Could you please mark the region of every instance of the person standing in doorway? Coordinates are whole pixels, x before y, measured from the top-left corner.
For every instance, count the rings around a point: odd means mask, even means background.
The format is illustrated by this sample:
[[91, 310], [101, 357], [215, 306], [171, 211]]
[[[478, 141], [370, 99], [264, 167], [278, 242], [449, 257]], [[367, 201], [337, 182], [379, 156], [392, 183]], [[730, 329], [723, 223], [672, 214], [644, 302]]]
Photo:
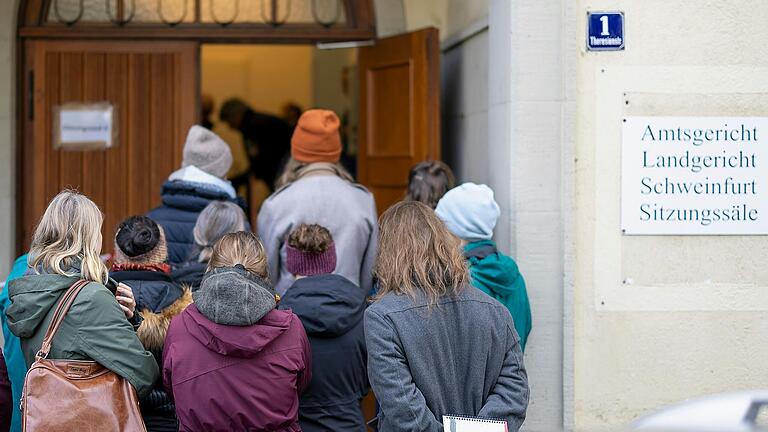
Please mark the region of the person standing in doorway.
[[213, 130], [214, 125], [211, 119], [215, 106], [214, 100], [212, 96], [205, 93], [201, 95], [201, 121], [200, 125], [209, 130]]
[[336, 249], [330, 233], [327, 229], [315, 224], [309, 225], [301, 224], [289, 236], [287, 242], [287, 270], [297, 278], [281, 299], [280, 308], [292, 310], [300, 318], [309, 338], [313, 361], [312, 380], [300, 400], [299, 422], [303, 432], [366, 432], [366, 426], [361, 407], [361, 401], [368, 392], [368, 381], [366, 373], [366, 353], [363, 326], [363, 315], [366, 305], [366, 295], [354, 284], [342, 276], [332, 274], [336, 265]]
[[327, 228], [333, 237], [339, 254], [334, 273], [345, 277], [368, 294], [372, 284], [372, 272], [377, 246], [377, 215], [373, 195], [362, 186], [354, 182], [349, 174], [339, 163], [341, 152], [341, 142], [339, 132], [340, 120], [333, 111], [316, 109], [307, 111], [301, 116], [291, 141], [291, 158], [278, 182], [279, 188], [263, 204], [259, 214], [257, 228], [266, 250], [270, 269], [278, 294], [282, 295], [293, 282], [293, 277], [286, 268], [287, 250], [285, 241], [291, 231], [303, 223], [317, 223]]
[[220, 110], [219, 118], [232, 128], [241, 132], [249, 156], [251, 173], [257, 178], [262, 179], [271, 190], [274, 186], [277, 176], [286, 162], [289, 152], [292, 129], [286, 122], [278, 117], [256, 111], [239, 98], [233, 98], [224, 102]]
[[379, 432], [418, 431], [441, 432], [443, 414], [505, 419], [510, 431], [517, 432], [525, 418], [529, 395], [528, 383], [517, 333], [510, 315], [501, 304], [479, 290], [469, 287], [469, 273], [460, 251], [460, 242], [447, 229], [431, 208], [420, 202], [399, 202], [381, 216], [381, 237], [376, 269], [379, 285], [376, 301], [365, 312], [364, 324], [368, 357], [368, 373], [372, 388], [381, 406], [378, 418]]
[[496, 244], [492, 239], [493, 231], [500, 214], [500, 209], [494, 198], [493, 191], [485, 184], [464, 183], [446, 193], [437, 205], [436, 213], [445, 223], [449, 230], [463, 242], [463, 253], [468, 262], [474, 286], [499, 301], [509, 310], [520, 338], [521, 349], [524, 351], [532, 326], [531, 311], [525, 281], [513, 259], [498, 251]]
[[237, 196], [234, 188], [230, 182], [225, 179], [232, 162], [230, 147], [215, 134], [199, 125], [190, 127], [184, 146], [182, 168], [172, 173], [161, 189], [162, 205], [148, 212], [146, 215], [163, 227], [168, 245], [168, 262], [173, 266], [196, 258], [197, 254], [194, 244], [193, 230], [199, 214], [211, 201], [222, 200], [233, 202], [244, 209], [246, 203]]

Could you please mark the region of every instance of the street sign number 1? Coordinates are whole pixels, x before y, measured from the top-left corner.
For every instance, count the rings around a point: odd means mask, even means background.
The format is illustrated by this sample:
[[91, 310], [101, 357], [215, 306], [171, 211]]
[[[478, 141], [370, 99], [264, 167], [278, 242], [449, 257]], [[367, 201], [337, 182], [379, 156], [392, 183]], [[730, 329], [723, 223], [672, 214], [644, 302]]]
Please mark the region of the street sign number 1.
[[587, 49], [591, 51], [623, 50], [625, 45], [624, 36], [624, 17], [623, 12], [588, 12], [587, 21], [588, 19], [587, 45]]

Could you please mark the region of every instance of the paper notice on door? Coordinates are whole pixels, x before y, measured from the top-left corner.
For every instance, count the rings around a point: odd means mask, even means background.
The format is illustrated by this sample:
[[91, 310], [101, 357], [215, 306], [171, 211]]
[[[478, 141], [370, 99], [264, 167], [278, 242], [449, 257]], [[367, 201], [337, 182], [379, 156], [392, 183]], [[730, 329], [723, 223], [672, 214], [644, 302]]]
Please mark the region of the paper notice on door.
[[469, 417], [445, 415], [443, 418], [444, 432], [507, 432], [508, 430], [506, 421], [495, 419], [487, 419], [475, 417]]
[[69, 103], [54, 107], [53, 148], [74, 151], [99, 149], [104, 150], [114, 147], [116, 143], [114, 106], [107, 102], [102, 103]]

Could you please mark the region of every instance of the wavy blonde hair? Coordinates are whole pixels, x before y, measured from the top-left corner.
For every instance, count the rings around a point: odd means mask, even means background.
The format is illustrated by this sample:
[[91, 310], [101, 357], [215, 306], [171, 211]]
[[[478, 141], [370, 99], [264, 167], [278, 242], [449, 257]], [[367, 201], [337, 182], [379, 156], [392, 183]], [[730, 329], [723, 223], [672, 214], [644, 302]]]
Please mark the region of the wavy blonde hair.
[[266, 254], [263, 245], [258, 237], [255, 233], [243, 231], [225, 234], [213, 247], [207, 270], [210, 271], [216, 268], [223, 267], [233, 267], [237, 265], [241, 265], [249, 272], [255, 274], [263, 279], [268, 280], [268, 271]]
[[[63, 190], [51, 200], [34, 233], [28, 259], [29, 265], [38, 272], [43, 271], [68, 276], [78, 276], [90, 281], [107, 283], [108, 270], [100, 258], [102, 243], [101, 229], [103, 221], [103, 216], [97, 205], [87, 197], [73, 190]], [[80, 274], [78, 275], [72, 271], [72, 266], [76, 261], [80, 261]]]
[[379, 282], [379, 298], [389, 293], [401, 294], [414, 298], [421, 292], [425, 295], [431, 305], [435, 305], [442, 297], [458, 295], [470, 281], [468, 267], [461, 251], [461, 241], [449, 232], [443, 223], [429, 206], [417, 201], [405, 201], [393, 205], [380, 217], [380, 240], [375, 272]]

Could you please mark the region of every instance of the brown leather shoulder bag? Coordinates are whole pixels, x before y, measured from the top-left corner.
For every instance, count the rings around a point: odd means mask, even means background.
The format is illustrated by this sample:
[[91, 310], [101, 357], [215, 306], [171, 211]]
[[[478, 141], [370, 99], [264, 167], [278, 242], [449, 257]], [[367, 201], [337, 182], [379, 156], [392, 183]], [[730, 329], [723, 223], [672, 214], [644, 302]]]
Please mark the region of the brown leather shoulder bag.
[[81, 279], [71, 286], [62, 297], [55, 310], [39, 351], [25, 378], [21, 405], [23, 432], [54, 431], [110, 431], [145, 432], [146, 430], [138, 405], [138, 399], [134, 388], [123, 378], [94, 361], [64, 360], [47, 360], [53, 338], [78, 294], [89, 282]]

